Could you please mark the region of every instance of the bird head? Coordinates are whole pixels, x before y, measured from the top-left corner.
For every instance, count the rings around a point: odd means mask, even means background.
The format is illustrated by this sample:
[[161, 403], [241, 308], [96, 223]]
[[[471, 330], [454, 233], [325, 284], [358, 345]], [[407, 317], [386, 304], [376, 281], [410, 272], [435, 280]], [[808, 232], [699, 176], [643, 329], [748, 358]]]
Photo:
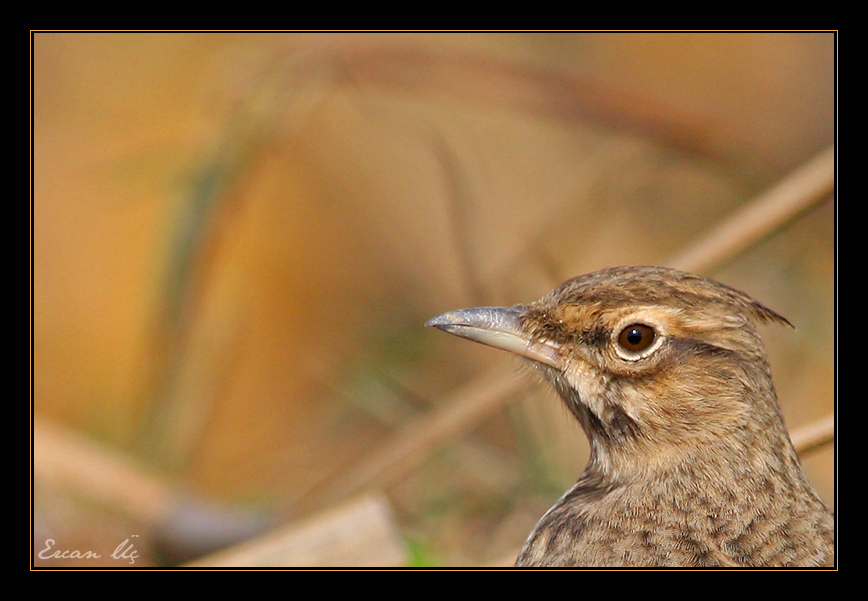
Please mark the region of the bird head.
[[527, 358], [552, 385], [583, 427], [591, 445], [590, 466], [613, 477], [658, 469], [714, 452], [722, 446], [759, 457], [759, 440], [775, 440], [783, 429], [765, 350], [757, 328], [762, 322], [790, 323], [744, 293], [709, 279], [662, 267], [616, 267], [576, 277], [562, 284], [535, 302], [509, 307], [482, 307], [449, 312], [429, 320], [426, 325]]

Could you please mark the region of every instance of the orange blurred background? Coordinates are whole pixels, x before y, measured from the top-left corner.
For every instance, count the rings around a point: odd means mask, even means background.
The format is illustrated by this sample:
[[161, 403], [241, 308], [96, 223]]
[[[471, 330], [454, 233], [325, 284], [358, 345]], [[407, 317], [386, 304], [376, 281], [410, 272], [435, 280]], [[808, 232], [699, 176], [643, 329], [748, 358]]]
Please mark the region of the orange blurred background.
[[[32, 37], [32, 400], [35, 417], [66, 426], [199, 497], [267, 513], [282, 523], [341, 501], [322, 492], [465, 382], [508, 358], [424, 329], [424, 320], [446, 310], [480, 304], [511, 304], [533, 300], [567, 277], [613, 264], [661, 262], [835, 141], [836, 37], [832, 32], [752, 33], [507, 32], [503, 33], [115, 33], [33, 32]], [[574, 480], [584, 463], [584, 438], [549, 392], [529, 381], [519, 396], [434, 450], [426, 460], [383, 486], [416, 565], [485, 565], [517, 549], [538, 515]], [[828, 201], [711, 275], [753, 295], [790, 318], [796, 331], [766, 331], [782, 405], [791, 428], [832, 412], [835, 400], [835, 211]], [[72, 546], [129, 536], [129, 518], [38, 477], [34, 489], [37, 551], [46, 532]], [[812, 478], [828, 502], [834, 503], [834, 450], [828, 448], [804, 458]], [[479, 462], [468, 467], [458, 443], [471, 444]], [[156, 551], [137, 565], [160, 565]]]

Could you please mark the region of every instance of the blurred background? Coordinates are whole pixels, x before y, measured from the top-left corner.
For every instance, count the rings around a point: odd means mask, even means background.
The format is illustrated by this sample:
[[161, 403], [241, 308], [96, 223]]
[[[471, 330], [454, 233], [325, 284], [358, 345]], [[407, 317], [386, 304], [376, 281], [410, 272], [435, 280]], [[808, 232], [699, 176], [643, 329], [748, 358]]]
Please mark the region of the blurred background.
[[[450, 566], [508, 565], [539, 516], [575, 481], [588, 455], [584, 436], [555, 397], [505, 355], [422, 327], [428, 318], [454, 308], [532, 301], [569, 277], [610, 265], [664, 263], [835, 142], [836, 34], [824, 32], [759, 33], [83, 33], [33, 32], [32, 37], [32, 260], [33, 553], [36, 566], [127, 565], [109, 555], [126, 540], [138, 551], [135, 567], [177, 565], [257, 534], [302, 523], [315, 538], [321, 516], [373, 506], [383, 550], [363, 541], [367, 565]], [[829, 196], [723, 264], [702, 272], [749, 293], [792, 320], [797, 329], [765, 328], [781, 404], [791, 430], [833, 413], [835, 402], [835, 204]], [[829, 504], [835, 501], [833, 444], [802, 456], [811, 478]], [[98, 550], [100, 560], [38, 556], [51, 538], [54, 550]], [[337, 559], [302, 560], [302, 565], [334, 565]]]

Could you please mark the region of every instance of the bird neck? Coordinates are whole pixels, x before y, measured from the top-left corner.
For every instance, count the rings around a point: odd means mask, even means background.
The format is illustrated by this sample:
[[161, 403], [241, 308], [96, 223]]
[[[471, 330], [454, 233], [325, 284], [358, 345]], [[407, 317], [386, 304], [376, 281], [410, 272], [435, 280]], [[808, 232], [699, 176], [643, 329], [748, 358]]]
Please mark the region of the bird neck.
[[[653, 399], [643, 399], [638, 403], [610, 403], [599, 405], [570, 398], [567, 403], [580, 422], [589, 440], [591, 452], [586, 473], [590, 481], [605, 487], [625, 483], [673, 477], [686, 471], [707, 473], [709, 480], [722, 477], [755, 481], [773, 473], [787, 474], [793, 482], [802, 482], [803, 476], [798, 458], [790, 442], [770, 378], [740, 374], [729, 388], [721, 388], [716, 393], [664, 402], [660, 406], [684, 409], [674, 413], [658, 410]], [[629, 411], [630, 406], [640, 406], [643, 411]]]

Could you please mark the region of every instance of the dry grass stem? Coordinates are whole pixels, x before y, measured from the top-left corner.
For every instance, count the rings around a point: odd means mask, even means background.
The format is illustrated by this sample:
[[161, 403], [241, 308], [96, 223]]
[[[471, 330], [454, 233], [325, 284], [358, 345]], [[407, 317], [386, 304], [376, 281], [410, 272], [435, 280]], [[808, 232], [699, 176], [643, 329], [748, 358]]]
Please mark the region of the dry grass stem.
[[391, 440], [383, 444], [357, 464], [342, 472], [318, 490], [312, 491], [306, 503], [318, 505], [344, 499], [362, 490], [383, 488], [398, 482], [431, 457], [432, 453], [446, 443], [466, 434], [469, 429], [478, 424], [499, 407], [518, 388], [517, 379], [509, 370], [496, 369], [487, 374], [474, 379], [442, 401], [436, 409], [411, 421]]
[[749, 203], [665, 263], [669, 266], [689, 272], [704, 273], [713, 272], [791, 221], [816, 204], [827, 199], [835, 191], [835, 148], [828, 148], [785, 178], [775, 186]]
[[821, 446], [834, 442], [836, 424], [834, 413], [827, 416], [813, 421], [801, 427], [794, 429], [791, 433], [791, 439], [795, 448], [798, 453], [803, 454], [807, 453]]
[[387, 500], [381, 495], [370, 494], [353, 500], [304, 520], [190, 563], [188, 567], [230, 568], [235, 567], [395, 567], [406, 565], [408, 557], [407, 550], [401, 538], [398, 527]]

